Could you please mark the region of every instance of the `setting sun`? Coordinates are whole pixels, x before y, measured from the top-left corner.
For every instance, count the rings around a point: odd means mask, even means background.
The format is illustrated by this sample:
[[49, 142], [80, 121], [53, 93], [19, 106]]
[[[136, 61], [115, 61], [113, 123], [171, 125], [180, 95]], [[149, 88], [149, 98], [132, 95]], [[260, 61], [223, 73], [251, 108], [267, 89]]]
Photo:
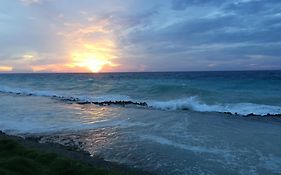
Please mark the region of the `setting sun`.
[[112, 63], [104, 58], [100, 55], [92, 53], [75, 53], [72, 55], [73, 61], [72, 66], [84, 68], [92, 72], [96, 73], [101, 71], [105, 65], [112, 65]]

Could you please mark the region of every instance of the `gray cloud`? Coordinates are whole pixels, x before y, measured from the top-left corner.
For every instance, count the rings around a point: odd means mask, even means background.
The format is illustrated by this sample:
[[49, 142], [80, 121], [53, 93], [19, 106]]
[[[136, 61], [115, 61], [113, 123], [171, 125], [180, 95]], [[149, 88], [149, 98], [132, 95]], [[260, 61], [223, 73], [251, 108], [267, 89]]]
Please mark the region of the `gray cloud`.
[[197, 5], [201, 6], [208, 5], [220, 5], [225, 1], [221, 0], [172, 0], [172, 9], [175, 10], [184, 10], [188, 7], [194, 6]]
[[[15, 59], [15, 53], [24, 53], [30, 51], [36, 52], [40, 57], [34, 64], [46, 64], [63, 62], [65, 58], [63, 54], [68, 50], [68, 44], [63, 41], [64, 37], [56, 33], [61, 32], [75, 32], [72, 28], [64, 25], [65, 23], [86, 26], [96, 25], [97, 21], [108, 21], [104, 28], [111, 32], [119, 54], [115, 61], [121, 64], [121, 71], [137, 69], [149, 71], [185, 70], [266, 69], [281, 69], [281, 0], [235, 0], [231, 1], [213, 0], [202, 0], [142, 1], [129, 0], [120, 2], [114, 1], [93, 1], [87, 0], [79, 1], [62, 0], [58, 1], [48, 0], [42, 0], [37, 3], [21, 4], [23, 2], [7, 1], [0, 6], [0, 23], [2, 27], [0, 37], [0, 44], [1, 50], [0, 65], [6, 58]], [[95, 42], [104, 37], [105, 33], [99, 32], [90, 32], [82, 36], [89, 41]], [[3, 6], [10, 6], [10, 11]]]
[[[280, 42], [281, 40], [280, 9], [281, 1], [236, 1], [224, 3], [219, 1], [190, 1], [176, 0], [172, 2], [172, 10], [180, 10], [180, 12], [174, 11], [170, 11], [169, 15], [180, 16], [193, 15], [193, 9], [198, 11], [205, 10], [207, 5], [211, 9], [217, 4], [216, 13], [203, 12], [198, 16], [191, 16], [191, 18], [182, 19], [174, 18], [176, 22], [170, 21], [171, 25], [166, 25], [167, 21], [163, 21], [163, 27], [158, 28], [148, 27], [148, 30], [140, 30], [136, 29], [127, 35], [127, 37], [122, 44], [127, 45], [128, 51], [136, 54], [145, 55], [142, 59], [144, 64], [149, 59], [151, 67], [165, 66], [159, 60], [169, 60], [170, 57], [177, 62], [172, 62], [182, 68], [182, 62], [193, 63], [194, 68], [187, 67], [181, 70], [187, 70], [197, 68], [202, 70], [209, 69], [208, 64], [219, 65], [218, 60], [225, 63], [220, 66], [226, 66], [228, 62], [229, 66], [233, 66], [233, 69], [260, 69], [262, 64], [268, 65], [264, 67], [276, 69], [276, 65], [271, 65], [272, 56], [281, 62]], [[253, 60], [247, 55], [263, 55], [262, 59], [254, 60], [257, 61], [256, 67], [252, 67], [246, 66], [242, 67], [237, 65], [248, 64]], [[198, 60], [203, 60], [200, 67]], [[214, 67], [217, 69], [224, 69], [224, 67]], [[152, 57], [155, 62], [151, 61]], [[158, 20], [156, 18], [151, 21]]]

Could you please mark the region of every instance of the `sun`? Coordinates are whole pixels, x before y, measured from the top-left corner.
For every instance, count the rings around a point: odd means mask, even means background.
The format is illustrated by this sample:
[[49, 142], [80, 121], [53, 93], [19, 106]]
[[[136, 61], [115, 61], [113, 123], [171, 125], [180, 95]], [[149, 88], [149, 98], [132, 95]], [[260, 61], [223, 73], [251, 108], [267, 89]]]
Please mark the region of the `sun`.
[[79, 67], [84, 68], [91, 72], [96, 73], [101, 72], [103, 68], [105, 65], [109, 65], [113, 64], [109, 61], [105, 59], [101, 56], [93, 53], [76, 53], [72, 54], [72, 56], [73, 60], [72, 61], [72, 66], [75, 67]]
[[100, 59], [98, 59], [94, 56], [90, 56], [90, 57], [80, 59], [77, 63], [77, 66], [81, 67], [86, 68], [90, 71], [95, 73], [100, 72], [105, 65], [109, 63], [108, 61]]
[[81, 62], [80, 65], [81, 67], [85, 67], [89, 69], [91, 72], [95, 72], [96, 73], [101, 71], [104, 66], [105, 65], [109, 63], [108, 61], [96, 59], [96, 58], [93, 57], [88, 59], [83, 60], [82, 64]]

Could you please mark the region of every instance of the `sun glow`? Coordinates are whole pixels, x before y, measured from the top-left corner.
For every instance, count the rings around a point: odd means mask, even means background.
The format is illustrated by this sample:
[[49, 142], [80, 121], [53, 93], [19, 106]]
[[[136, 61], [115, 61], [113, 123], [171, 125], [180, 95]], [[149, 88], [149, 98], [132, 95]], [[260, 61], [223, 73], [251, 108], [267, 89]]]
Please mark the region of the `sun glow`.
[[7, 72], [12, 71], [13, 68], [9, 66], [0, 66], [0, 72]]
[[91, 53], [73, 53], [72, 56], [72, 63], [68, 66], [73, 67], [79, 67], [87, 69], [87, 70], [95, 73], [100, 72], [103, 68], [104, 66], [108, 65], [113, 66], [113, 63], [105, 59], [102, 55]]
[[[66, 42], [64, 50], [59, 56], [62, 61], [61, 63], [46, 64], [32, 65], [31, 68], [33, 72], [91, 72], [95, 73], [100, 72], [111, 72], [116, 70], [121, 64], [115, 64], [119, 57], [118, 47], [117, 47], [115, 42], [115, 38], [110, 29], [107, 29], [108, 21], [96, 21], [96, 23], [92, 25], [85, 25], [73, 23], [74, 24], [65, 24], [67, 28], [64, 30], [59, 32], [59, 36], [61, 36], [64, 44]], [[37, 58], [32, 54], [26, 54], [22, 57], [26, 60], [30, 62], [35, 62]]]

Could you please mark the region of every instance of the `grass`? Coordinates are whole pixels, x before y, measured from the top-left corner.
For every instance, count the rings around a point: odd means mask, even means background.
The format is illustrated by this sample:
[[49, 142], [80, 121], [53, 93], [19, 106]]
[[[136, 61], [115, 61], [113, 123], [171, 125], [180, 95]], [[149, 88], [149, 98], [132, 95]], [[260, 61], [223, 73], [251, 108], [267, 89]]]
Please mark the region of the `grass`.
[[16, 142], [16, 141], [4, 138], [5, 139], [0, 139], [0, 174], [3, 175], [117, 175], [117, 172], [111, 172], [111, 171], [98, 168], [69, 159], [58, 155], [54, 153], [48, 153], [40, 152], [36, 150], [29, 149], [23, 146]]

